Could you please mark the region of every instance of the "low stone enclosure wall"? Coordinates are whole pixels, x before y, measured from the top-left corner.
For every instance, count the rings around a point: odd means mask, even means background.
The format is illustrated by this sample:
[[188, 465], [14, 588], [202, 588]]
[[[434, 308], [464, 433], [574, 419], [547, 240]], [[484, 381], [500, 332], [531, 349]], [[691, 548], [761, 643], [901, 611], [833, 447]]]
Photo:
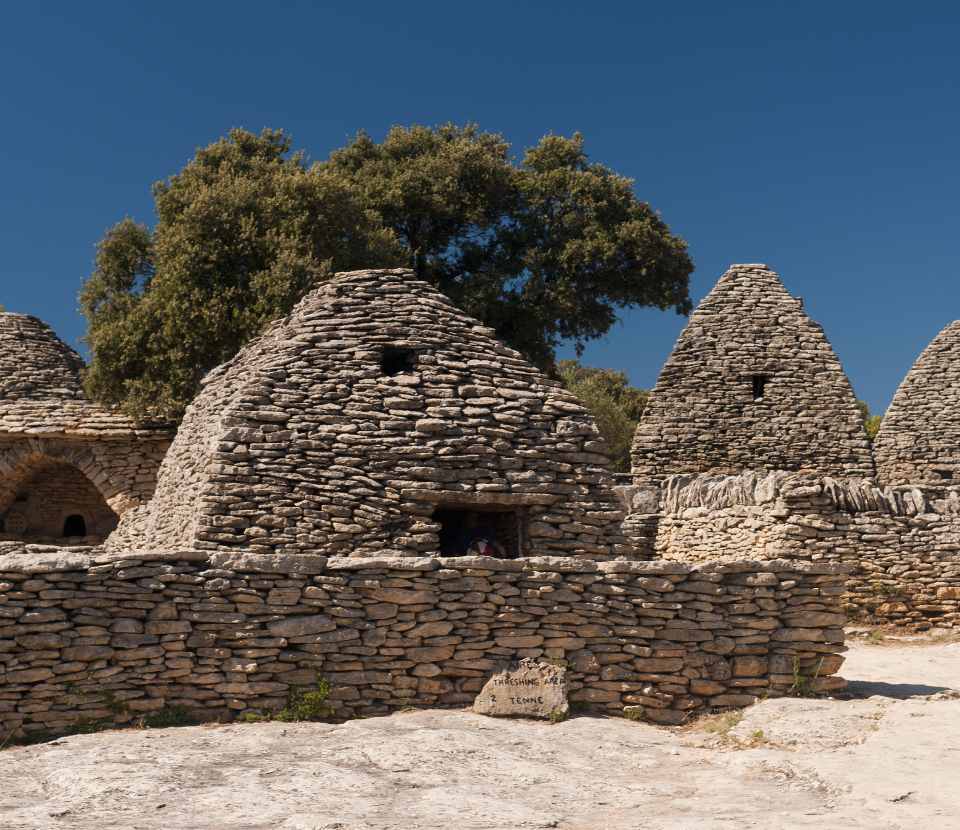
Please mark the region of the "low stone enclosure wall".
[[640, 485], [624, 489], [634, 511], [625, 524], [638, 546], [655, 558], [695, 562], [748, 558], [845, 563], [852, 567], [843, 609], [853, 619], [925, 629], [935, 625], [960, 628], [960, 487], [878, 487], [870, 480], [826, 478], [775, 472], [764, 475], [749, 473], [737, 476], [674, 476], [657, 485]]
[[696, 712], [751, 704], [758, 696], [842, 689], [843, 615], [839, 608], [846, 568], [829, 563], [786, 561], [716, 563], [697, 567], [671, 562], [596, 561], [559, 557], [500, 560], [487, 557], [364, 559], [193, 552], [116, 555], [97, 549], [18, 548], [0, 545], [0, 740], [33, 732], [59, 733], [89, 722], [127, 723], [146, 713], [180, 705], [202, 719], [227, 719], [283, 708], [291, 689], [327, 680], [336, 719], [381, 714], [404, 707], [469, 706], [491, 673], [512, 660], [533, 656], [566, 664], [570, 701], [589, 711], [637, 716], [659, 723], [679, 724]]

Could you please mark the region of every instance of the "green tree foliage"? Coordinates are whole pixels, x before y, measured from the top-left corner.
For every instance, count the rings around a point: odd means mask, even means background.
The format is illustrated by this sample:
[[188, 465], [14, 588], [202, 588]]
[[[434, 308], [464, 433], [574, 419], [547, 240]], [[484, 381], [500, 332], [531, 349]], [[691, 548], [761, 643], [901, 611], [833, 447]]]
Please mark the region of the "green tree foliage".
[[326, 165], [348, 177], [364, 194], [368, 206], [380, 214], [402, 243], [411, 268], [452, 298], [457, 305], [495, 328], [502, 339], [542, 367], [551, 369], [558, 342], [572, 339], [579, 352], [586, 341], [604, 335], [615, 322], [618, 308], [640, 305], [689, 312], [688, 279], [693, 267], [683, 240], [673, 235], [650, 206], [636, 198], [632, 181], [588, 160], [581, 137], [546, 136], [515, 165], [511, 162], [508, 145], [500, 135], [448, 124], [440, 127], [394, 127], [379, 145], [362, 131], [348, 146], [333, 153]]
[[194, 395], [205, 372], [229, 358], [271, 320], [286, 314], [313, 284], [337, 269], [401, 263], [401, 251], [391, 235], [365, 207], [346, 181], [317, 166], [308, 167], [282, 132], [267, 130], [258, 135], [235, 129], [229, 136], [201, 149], [180, 173], [153, 186], [158, 224], [151, 230], [126, 218], [108, 231], [98, 246], [94, 272], [83, 287], [79, 304], [88, 321], [86, 339], [93, 357], [87, 378], [88, 393], [103, 403], [121, 404], [133, 415], [177, 418]]
[[875, 439], [881, 424], [882, 419], [882, 415], [871, 415], [869, 405], [864, 401], [858, 399], [857, 405], [861, 415], [866, 433], [871, 444]]
[[614, 370], [585, 367], [575, 360], [565, 360], [558, 363], [559, 375], [565, 387], [579, 398], [593, 416], [600, 432], [607, 444], [607, 452], [611, 462], [611, 468], [616, 472], [630, 472], [630, 451], [635, 430], [645, 407], [649, 395], [647, 391], [630, 386], [626, 374]]
[[608, 331], [621, 308], [640, 305], [689, 312], [688, 279], [693, 267], [684, 244], [647, 204], [636, 199], [631, 181], [586, 158], [582, 137], [546, 136], [516, 164], [503, 137], [471, 127], [394, 127], [380, 144], [363, 133], [321, 163], [308, 166], [282, 132], [266, 130], [258, 136], [238, 129], [198, 153], [181, 172], [153, 188], [158, 220], [153, 230], [127, 219], [110, 229], [99, 245], [95, 269], [80, 294], [92, 359], [86, 386], [93, 397], [139, 415], [180, 416], [207, 370], [228, 359], [273, 318], [284, 315], [309, 288], [336, 270], [407, 264], [539, 365], [552, 370], [556, 345], [567, 339], [578, 347]]

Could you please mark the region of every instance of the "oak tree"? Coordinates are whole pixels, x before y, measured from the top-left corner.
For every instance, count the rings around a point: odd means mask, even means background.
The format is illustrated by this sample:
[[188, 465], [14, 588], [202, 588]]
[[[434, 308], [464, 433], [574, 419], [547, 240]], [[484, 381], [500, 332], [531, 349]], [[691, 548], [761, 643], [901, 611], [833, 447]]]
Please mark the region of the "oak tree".
[[87, 378], [88, 392], [102, 402], [121, 405], [134, 416], [179, 418], [207, 371], [231, 357], [272, 319], [286, 314], [309, 289], [339, 270], [405, 264], [449, 296], [461, 308], [495, 328], [502, 339], [551, 372], [557, 345], [567, 340], [577, 347], [608, 332], [621, 309], [640, 305], [689, 312], [688, 279], [693, 267], [684, 243], [635, 192], [632, 181], [587, 158], [582, 137], [547, 136], [515, 161], [504, 138], [473, 126], [436, 126], [393, 127], [381, 143], [362, 132], [324, 161], [309, 165], [282, 131], [266, 130], [258, 135], [239, 129], [200, 151], [179, 173], [153, 186], [157, 220], [152, 229], [126, 218], [108, 231], [98, 246], [95, 268], [80, 293], [92, 359]]

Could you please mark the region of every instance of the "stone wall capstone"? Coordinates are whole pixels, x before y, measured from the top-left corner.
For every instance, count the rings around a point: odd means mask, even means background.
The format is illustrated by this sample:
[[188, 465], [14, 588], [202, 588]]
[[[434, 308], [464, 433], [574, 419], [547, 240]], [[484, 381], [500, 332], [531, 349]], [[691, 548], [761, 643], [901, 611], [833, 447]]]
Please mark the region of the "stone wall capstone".
[[844, 598], [844, 611], [852, 619], [875, 623], [892, 623], [922, 630], [933, 626], [960, 627], [960, 486], [925, 487], [910, 485], [879, 487], [871, 480], [818, 477], [776, 471], [769, 473], [745, 473], [739, 476], [676, 476], [663, 480], [659, 514], [641, 516], [653, 525], [643, 540], [654, 557], [691, 563], [735, 560], [746, 558], [843, 563], [852, 568]]

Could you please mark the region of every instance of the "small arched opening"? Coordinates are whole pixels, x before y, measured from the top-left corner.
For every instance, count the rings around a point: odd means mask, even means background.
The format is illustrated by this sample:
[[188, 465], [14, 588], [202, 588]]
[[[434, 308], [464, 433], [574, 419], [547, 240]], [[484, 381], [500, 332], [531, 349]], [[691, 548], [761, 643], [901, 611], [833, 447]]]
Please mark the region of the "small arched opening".
[[80, 469], [64, 461], [39, 455], [28, 459], [14, 476], [0, 483], [0, 534], [7, 539], [20, 539], [55, 544], [98, 543], [116, 527], [118, 518], [95, 485]]

